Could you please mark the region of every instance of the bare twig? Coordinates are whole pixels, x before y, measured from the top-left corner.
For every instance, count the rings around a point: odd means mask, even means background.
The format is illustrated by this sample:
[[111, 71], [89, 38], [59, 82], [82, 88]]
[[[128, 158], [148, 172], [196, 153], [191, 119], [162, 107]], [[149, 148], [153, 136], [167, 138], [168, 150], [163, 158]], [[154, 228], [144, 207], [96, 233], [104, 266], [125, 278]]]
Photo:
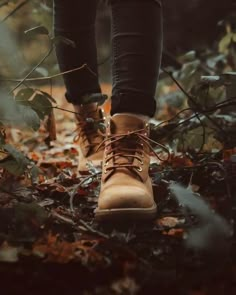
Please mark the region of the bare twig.
[[70, 194], [70, 199], [69, 201], [71, 213], [72, 212], [74, 213], [75, 210], [74, 209], [73, 203], [74, 199], [74, 195], [75, 196], [77, 191], [80, 186], [88, 180], [88, 179], [93, 178], [99, 175], [100, 174], [101, 174], [100, 170], [99, 172], [93, 174], [86, 177], [81, 181], [80, 182], [80, 183], [76, 185], [72, 192]]
[[79, 219], [79, 223], [83, 226], [90, 232], [99, 236], [106, 239], [109, 239], [109, 236], [100, 231], [97, 230], [93, 228], [84, 221], [85, 220]]
[[58, 214], [55, 210], [51, 211], [52, 218], [53, 217], [57, 219], [62, 222], [72, 225], [73, 225], [77, 224], [71, 219], [63, 216], [59, 214]]
[[51, 108], [59, 110], [66, 112], [74, 114], [78, 114], [78, 112], [73, 111], [62, 108], [56, 106]]
[[[30, 1], [32, 0], [26, 0], [20, 3], [6, 16], [0, 21], [0, 24], [4, 23], [5, 21], [13, 15], [20, 9]], [[8, 3], [6, 3], [1, 4], [4, 5]]]
[[193, 99], [193, 98], [182, 86], [174, 77], [171, 72], [167, 71], [166, 69], [162, 68], [162, 71], [166, 73], [173, 81], [178, 87], [185, 95], [188, 99], [189, 98], [194, 105], [198, 106], [198, 105]]
[[199, 122], [202, 127], [203, 132], [202, 135], [202, 143], [199, 149], [198, 153], [201, 153], [203, 149], [206, 142], [206, 129], [204, 124], [200, 118], [198, 114], [197, 113], [196, 117], [199, 121]]
[[18, 79], [0, 79], [0, 81], [7, 82], [31, 82], [44, 81], [51, 80], [58, 77], [65, 75], [81, 70], [85, 68], [89, 70], [92, 74], [96, 75], [88, 66], [87, 64], [83, 64], [82, 66], [66, 71], [56, 74], [50, 76], [34, 78]]
[[20, 82], [10, 91], [10, 94], [14, 92], [17, 88], [21, 86], [34, 71], [47, 59], [52, 52], [54, 48], [52, 45], [51, 47], [47, 53], [38, 63]]
[[[200, 104], [195, 101], [194, 99], [181, 85], [173, 76], [172, 73], [171, 73], [163, 68], [162, 67], [163, 72], [165, 72], [173, 81], [178, 87], [186, 96], [196, 108], [197, 111], [198, 109], [198, 112], [203, 113], [210, 122], [219, 130], [223, 133], [224, 133], [224, 131], [219, 124], [212, 119], [207, 113], [205, 113]], [[193, 110], [194, 112], [196, 111], [194, 110]]]
[[0, 2], [0, 8], [6, 5], [8, 5], [9, 1], [9, 0], [5, 1], [4, 0], [1, 4]]
[[178, 118], [178, 116], [182, 113], [186, 112], [187, 111], [191, 111], [189, 110], [193, 111], [192, 110], [191, 108], [186, 108], [180, 111], [173, 117], [169, 119], [163, 121], [155, 126], [155, 129], [159, 128], [160, 126], [166, 124], [167, 122], [167, 124], [173, 121], [177, 118]]

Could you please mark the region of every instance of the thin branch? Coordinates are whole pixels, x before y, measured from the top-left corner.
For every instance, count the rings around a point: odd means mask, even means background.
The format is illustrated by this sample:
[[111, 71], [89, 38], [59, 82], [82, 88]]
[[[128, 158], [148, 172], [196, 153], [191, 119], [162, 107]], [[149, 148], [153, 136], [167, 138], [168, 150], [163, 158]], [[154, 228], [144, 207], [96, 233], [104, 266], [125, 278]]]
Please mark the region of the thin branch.
[[224, 133], [224, 131], [218, 123], [216, 122], [208, 115], [206, 113], [204, 114], [204, 109], [203, 111], [201, 105], [196, 102], [193, 98], [181, 85], [173, 76], [172, 73], [171, 73], [163, 68], [162, 69], [165, 73], [169, 75], [169, 76], [178, 87], [186, 96], [191, 101], [194, 106], [195, 104], [196, 109], [198, 112], [203, 113], [209, 121], [223, 133]]
[[75, 212], [73, 204], [74, 198], [79, 187], [89, 179], [99, 175], [100, 174], [101, 174], [100, 170], [99, 172], [93, 174], [86, 177], [81, 181], [80, 182], [80, 183], [76, 185], [72, 192], [70, 194], [70, 199], [69, 201], [71, 213], [72, 212], [74, 213]]
[[6, 0], [8, 1], [5, 1], [1, 3], [0, 4], [0, 8], [6, 5], [8, 5], [9, 1], [10, 0]]
[[[220, 108], [224, 109], [223, 108], [231, 106], [236, 104], [236, 98], [232, 98], [230, 99], [226, 99], [216, 104], [214, 107], [208, 108], [202, 111], [203, 114], [210, 113], [211, 113], [219, 109]], [[173, 121], [177, 118], [178, 118], [180, 114], [190, 110], [193, 111], [192, 108], [186, 108], [180, 111], [175, 115], [171, 118], [163, 121], [158, 124], [155, 126], [155, 130], [159, 128], [162, 125], [167, 123], [168, 124]], [[186, 121], [182, 121], [181, 124], [185, 123], [185, 122], [189, 121], [189, 118], [191, 119], [194, 118], [200, 114], [195, 112], [195, 115], [187, 118]]]
[[25, 77], [25, 78], [18, 83], [10, 92], [9, 94], [11, 94], [13, 92], [24, 83], [31, 74], [46, 60], [52, 52], [54, 48], [52, 45], [48, 52], [38, 63]]
[[111, 238], [110, 237], [102, 232], [97, 230], [93, 228], [84, 221], [85, 220], [79, 219], [79, 223], [83, 226], [90, 232], [94, 234], [96, 234], [101, 237], [107, 239]]
[[177, 117], [178, 119], [178, 116], [182, 113], [186, 111], [191, 111], [189, 110], [193, 111], [192, 110], [191, 108], [186, 108], [180, 111], [173, 117], [169, 119], [165, 120], [161, 122], [155, 126], [155, 130], [161, 126], [162, 125], [167, 123], [167, 124], [171, 122], [172, 121], [174, 121]]
[[66, 71], [60, 73], [45, 77], [31, 78], [27, 78], [23, 80], [21, 79], [0, 79], [0, 81], [7, 82], [22, 82], [22, 81], [26, 82], [30, 82], [45, 81], [53, 79], [61, 76], [75, 72], [81, 70], [85, 68], [89, 70], [92, 74], [96, 75], [88, 66], [87, 64], [83, 64], [82, 66]]
[[51, 211], [51, 216], [60, 221], [67, 224], [73, 225], [77, 224], [71, 219], [66, 217], [59, 214], [54, 210]]
[[185, 95], [186, 97], [190, 99], [193, 104], [197, 106], [198, 105], [193, 99], [193, 98], [182, 86], [173, 76], [172, 73], [163, 68], [162, 67], [162, 71], [166, 73], [173, 81], [178, 87]]
[[77, 114], [78, 116], [78, 112], [73, 111], [62, 108], [55, 106], [57, 107], [52, 107], [53, 109], [57, 109], [62, 111], [74, 114]]
[[[35, 70], [49, 57], [52, 52], [54, 48], [54, 43], [53, 45], [52, 41], [49, 36], [48, 36], [51, 42], [51, 46], [48, 52], [28, 74], [11, 90], [9, 94], [11, 94], [13, 92], [24, 83]], [[82, 67], [84, 66], [85, 67], [89, 70], [89, 72], [96, 76], [98, 75], [90, 69], [87, 65], [88, 64], [84, 64]], [[62, 73], [59, 73], [59, 75], [62, 75]], [[68, 74], [68, 71], [67, 72]]]
[[26, 0], [20, 3], [6, 16], [0, 21], [0, 24], [4, 23], [5, 21], [13, 15], [20, 9], [30, 1], [32, 0]]
[[203, 150], [204, 146], [206, 142], [206, 129], [204, 124], [198, 114], [196, 115], [198, 116], [196, 116], [199, 121], [200, 125], [201, 123], [203, 133], [202, 134], [202, 143], [199, 149], [198, 153], [201, 153]]

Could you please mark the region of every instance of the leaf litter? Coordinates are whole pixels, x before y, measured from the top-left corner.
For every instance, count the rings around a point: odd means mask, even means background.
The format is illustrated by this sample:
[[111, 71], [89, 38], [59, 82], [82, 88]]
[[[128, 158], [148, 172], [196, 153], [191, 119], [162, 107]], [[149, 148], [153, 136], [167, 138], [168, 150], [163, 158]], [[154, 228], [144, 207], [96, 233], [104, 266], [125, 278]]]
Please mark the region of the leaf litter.
[[[160, 96], [157, 116], [151, 123], [151, 137], [167, 146], [171, 152], [169, 160], [161, 162], [153, 158], [150, 168], [155, 198], [159, 208], [155, 221], [148, 224], [97, 224], [93, 219], [99, 193], [101, 172], [90, 165], [90, 174], [85, 176], [78, 173], [78, 149], [73, 140], [76, 135], [76, 127], [72, 109], [62, 98], [63, 88], [58, 86], [53, 88], [53, 93], [47, 94], [48, 89], [44, 87], [40, 90], [28, 88], [22, 89], [16, 94], [18, 105], [11, 101], [11, 112], [21, 109], [17, 123], [29, 124], [35, 132], [28, 130], [22, 132], [16, 128], [15, 122], [11, 122], [13, 129], [0, 128], [0, 145], [1, 149], [0, 170], [0, 266], [1, 276], [6, 283], [11, 276], [26, 282], [28, 290], [32, 285], [35, 293], [41, 294], [37, 286], [53, 286], [47, 281], [49, 276], [52, 280], [54, 291], [61, 295], [63, 291], [76, 287], [84, 294], [155, 294], [157, 290], [165, 294], [174, 287], [181, 294], [211, 294], [219, 286], [218, 294], [234, 294], [233, 285], [236, 279], [235, 264], [235, 227], [236, 205], [235, 186], [236, 172], [235, 101], [234, 72], [227, 71], [234, 66], [227, 63], [219, 53], [212, 52], [209, 56], [191, 54], [191, 62], [188, 54], [178, 59], [183, 65], [182, 69], [163, 70], [157, 92]], [[230, 61], [232, 52], [224, 46], [230, 46], [224, 39], [220, 44], [220, 52]], [[212, 75], [213, 69], [209, 72], [209, 66], [214, 67], [218, 75]], [[26, 118], [22, 113], [27, 108]], [[61, 108], [54, 105], [57, 101]], [[219, 58], [225, 62], [219, 64]], [[38, 116], [42, 122], [40, 126]]]
[[[165, 289], [178, 281], [183, 283], [187, 270], [191, 268], [192, 274], [188, 273], [191, 283], [185, 283], [189, 291], [193, 285], [199, 283], [195, 271], [204, 271], [205, 276], [211, 278], [213, 273], [219, 274], [214, 268], [220, 268], [227, 263], [230, 256], [233, 232], [233, 218], [231, 210], [232, 198], [227, 192], [227, 184], [232, 194], [234, 185], [233, 178], [235, 174], [234, 150], [225, 150], [217, 161], [200, 159], [197, 163], [193, 155], [182, 152], [172, 153], [169, 162], [160, 163], [154, 160], [150, 168], [155, 195], [160, 211], [154, 223], [141, 225], [136, 224], [115, 226], [99, 225], [93, 219], [99, 192], [100, 173], [90, 164], [90, 176], [79, 175], [76, 169], [78, 152], [73, 140], [75, 127], [73, 116], [60, 113], [56, 116], [58, 137], [49, 149], [43, 145], [44, 130], [39, 130], [39, 136], [35, 140], [34, 149], [28, 152], [29, 159], [35, 162], [42, 172], [33, 186], [26, 176], [15, 176], [5, 172], [1, 178], [1, 191], [0, 262], [17, 263], [23, 266], [25, 261], [40, 264], [77, 265], [77, 268], [86, 268], [88, 273], [95, 272], [99, 276], [109, 270], [112, 274], [107, 284], [102, 283], [96, 290], [97, 294], [102, 290], [111, 294], [138, 294], [147, 287], [158, 285]], [[86, 285], [85, 290], [90, 293], [90, 287]], [[23, 140], [27, 142], [25, 135]], [[226, 171], [228, 176], [225, 180]]]

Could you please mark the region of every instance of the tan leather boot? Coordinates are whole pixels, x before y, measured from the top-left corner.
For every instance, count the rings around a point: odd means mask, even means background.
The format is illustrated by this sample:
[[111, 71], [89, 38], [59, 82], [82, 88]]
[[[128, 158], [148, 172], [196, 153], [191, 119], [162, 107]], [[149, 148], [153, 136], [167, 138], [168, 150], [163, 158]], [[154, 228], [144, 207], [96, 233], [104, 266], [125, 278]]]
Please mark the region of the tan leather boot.
[[95, 103], [88, 104], [80, 105], [75, 105], [74, 107], [77, 114], [76, 114], [78, 129], [78, 134], [73, 141], [78, 142], [79, 156], [79, 162], [78, 169], [80, 173], [87, 173], [89, 169], [88, 162], [89, 162], [96, 168], [101, 168], [103, 157], [103, 151], [102, 147], [98, 152], [97, 148], [101, 143], [104, 139], [105, 131], [103, 135], [101, 128], [101, 125], [105, 123], [105, 119], [104, 117], [103, 110]]
[[156, 205], [154, 201], [151, 179], [148, 174], [150, 159], [150, 146], [148, 137], [149, 133], [149, 124], [136, 116], [125, 114], [117, 114], [111, 118], [107, 128], [107, 137], [105, 141], [105, 148], [103, 164], [103, 168], [100, 194], [98, 202], [98, 207], [95, 211], [95, 218], [100, 221], [109, 219], [114, 220], [121, 220], [126, 219], [139, 220], [156, 218]]

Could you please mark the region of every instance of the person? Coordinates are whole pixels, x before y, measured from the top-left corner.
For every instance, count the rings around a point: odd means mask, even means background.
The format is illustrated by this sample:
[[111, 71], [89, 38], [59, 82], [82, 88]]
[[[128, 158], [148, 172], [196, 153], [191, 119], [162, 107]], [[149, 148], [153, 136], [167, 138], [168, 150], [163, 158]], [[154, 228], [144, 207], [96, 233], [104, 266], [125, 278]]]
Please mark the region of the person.
[[160, 0], [110, 0], [112, 23], [111, 41], [112, 45], [112, 81], [111, 114], [107, 121], [105, 140], [97, 125], [105, 122], [103, 113], [99, 104], [103, 98], [98, 78], [96, 38], [95, 37], [95, 24], [97, 4], [97, 0], [54, 0], [54, 36], [62, 36], [74, 41], [75, 48], [62, 42], [57, 44], [56, 50], [59, 66], [62, 72], [74, 69], [84, 64], [88, 66], [80, 70], [63, 76], [66, 89], [66, 99], [74, 105], [78, 127], [79, 155], [79, 171], [84, 173], [88, 169], [86, 165], [89, 160], [96, 166], [102, 163], [101, 189], [95, 214], [95, 218], [100, 221], [132, 219], [137, 220], [148, 220], [155, 217], [157, 207], [154, 199], [151, 182], [148, 172], [150, 161], [149, 127], [148, 120], [155, 114], [156, 104], [154, 97], [159, 71], [162, 49], [162, 9]]

